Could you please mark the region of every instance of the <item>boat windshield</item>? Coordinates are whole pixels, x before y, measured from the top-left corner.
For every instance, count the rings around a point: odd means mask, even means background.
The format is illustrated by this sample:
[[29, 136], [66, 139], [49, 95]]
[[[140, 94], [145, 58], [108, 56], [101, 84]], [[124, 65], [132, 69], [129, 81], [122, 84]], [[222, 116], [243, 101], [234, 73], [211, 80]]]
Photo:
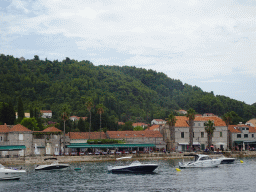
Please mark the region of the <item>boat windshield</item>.
[[206, 160], [212, 160], [209, 156], [205, 156], [203, 158], [202, 156], [199, 160], [201, 161]]

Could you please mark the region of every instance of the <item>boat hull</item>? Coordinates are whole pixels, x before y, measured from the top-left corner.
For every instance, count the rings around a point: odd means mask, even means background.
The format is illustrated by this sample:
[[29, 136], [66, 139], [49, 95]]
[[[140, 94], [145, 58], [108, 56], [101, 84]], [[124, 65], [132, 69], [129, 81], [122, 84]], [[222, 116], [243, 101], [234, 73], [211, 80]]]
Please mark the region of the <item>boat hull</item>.
[[151, 173], [159, 166], [157, 165], [139, 165], [137, 166], [117, 166], [110, 169], [109, 170], [110, 172], [115, 173]]
[[0, 180], [18, 180], [26, 174], [26, 171], [24, 170], [6, 170], [2, 172], [0, 172]]
[[221, 159], [221, 164], [233, 164], [235, 160], [235, 158], [225, 158]]
[[64, 169], [69, 167], [69, 165], [62, 164], [64, 165], [59, 164], [57, 165], [47, 165], [39, 166], [36, 168], [35, 169], [36, 171], [43, 170], [57, 170]]
[[219, 166], [221, 162], [221, 160], [213, 160], [215, 161], [211, 161], [205, 162], [207, 161], [201, 162], [191, 162], [183, 164], [184, 163], [179, 162], [179, 168], [183, 169], [186, 168], [214, 168]]

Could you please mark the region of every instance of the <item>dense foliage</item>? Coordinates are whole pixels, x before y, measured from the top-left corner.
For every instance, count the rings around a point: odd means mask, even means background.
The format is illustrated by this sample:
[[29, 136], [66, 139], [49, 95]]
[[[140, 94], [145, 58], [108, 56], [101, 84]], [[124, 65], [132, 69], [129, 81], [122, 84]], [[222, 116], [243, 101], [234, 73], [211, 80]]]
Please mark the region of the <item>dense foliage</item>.
[[[165, 119], [173, 110], [193, 108], [198, 113], [212, 113], [222, 116], [225, 112], [233, 111], [245, 121], [256, 116], [256, 105], [247, 105], [246, 103], [223, 96], [216, 96], [212, 93], [204, 92], [198, 87], [184, 84], [179, 80], [172, 79], [168, 77], [163, 73], [158, 73], [152, 70], [148, 70], [134, 67], [104, 66], [95, 66], [89, 61], [78, 61], [67, 58], [60, 62], [58, 60], [50, 61], [46, 59], [41, 61], [37, 55], [33, 60], [20, 61], [17, 57], [0, 55], [0, 102], [11, 103], [17, 112], [19, 98], [21, 98], [23, 103], [23, 107], [26, 112], [32, 111], [36, 109], [53, 110], [53, 121], [59, 121], [61, 129], [61, 113], [64, 105], [69, 107], [70, 115], [83, 116], [91, 117], [86, 102], [91, 99], [93, 105], [91, 108], [92, 131], [97, 131], [100, 127], [100, 116], [97, 112], [96, 106], [100, 104], [104, 107], [104, 113], [101, 114], [101, 128], [111, 130], [125, 129], [118, 127], [116, 122], [139, 121], [148, 123], [154, 118], [160, 118]], [[85, 123], [81, 122], [75, 124], [67, 121], [67, 130], [79, 130], [88, 131], [89, 127], [89, 117]]]

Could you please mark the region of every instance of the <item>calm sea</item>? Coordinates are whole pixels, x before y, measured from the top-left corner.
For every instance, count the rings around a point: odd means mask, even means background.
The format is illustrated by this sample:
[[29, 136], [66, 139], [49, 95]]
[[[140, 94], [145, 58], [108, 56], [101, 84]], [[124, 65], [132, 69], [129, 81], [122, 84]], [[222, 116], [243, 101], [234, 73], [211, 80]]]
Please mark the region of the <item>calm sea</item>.
[[[240, 158], [234, 164], [228, 165], [221, 165], [217, 168], [183, 169], [179, 172], [175, 170], [180, 160], [170, 160], [144, 161], [145, 162], [158, 163], [159, 165], [154, 174], [114, 174], [106, 172], [109, 165], [115, 165], [115, 162], [85, 163], [81, 163], [71, 164], [70, 169], [58, 171], [34, 171], [34, 165], [30, 165], [25, 168], [28, 170], [27, 176], [18, 181], [0, 181], [0, 191], [6, 192], [33, 191], [198, 191], [228, 191], [232, 192], [237, 191], [256, 191], [256, 158], [243, 158], [244, 163], [240, 163]], [[75, 171], [74, 168], [81, 168], [81, 171]], [[130, 163], [126, 161], [121, 163]]]

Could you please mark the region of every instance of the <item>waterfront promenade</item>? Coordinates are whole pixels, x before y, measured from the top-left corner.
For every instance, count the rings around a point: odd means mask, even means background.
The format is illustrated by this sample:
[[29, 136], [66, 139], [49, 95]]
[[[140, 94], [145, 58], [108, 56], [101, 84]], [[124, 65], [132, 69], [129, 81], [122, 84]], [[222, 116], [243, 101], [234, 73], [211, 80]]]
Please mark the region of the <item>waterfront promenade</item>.
[[[115, 161], [116, 158], [121, 157], [121, 155], [86, 155], [82, 156], [36, 156], [20, 157], [4, 158], [0, 158], [0, 163], [5, 165], [32, 164], [40, 164], [44, 163], [44, 159], [47, 158], [51, 157], [55, 157], [57, 158], [59, 162], [67, 163], [80, 162], [92, 162], [111, 161]], [[182, 153], [176, 152], [171, 153], [167, 153], [155, 152], [157, 153], [141, 154], [128, 154], [124, 156], [130, 156], [132, 155], [134, 160], [143, 160], [174, 159], [179, 159], [184, 158], [188, 159], [192, 157], [186, 156], [183, 155], [185, 154], [189, 154], [189, 152]], [[223, 151], [223, 155], [229, 157], [241, 158], [246, 157], [256, 157], [256, 151], [236, 151], [234, 152], [228, 151], [224, 152]], [[221, 156], [222, 154], [207, 153], [213, 158], [216, 158]]]

